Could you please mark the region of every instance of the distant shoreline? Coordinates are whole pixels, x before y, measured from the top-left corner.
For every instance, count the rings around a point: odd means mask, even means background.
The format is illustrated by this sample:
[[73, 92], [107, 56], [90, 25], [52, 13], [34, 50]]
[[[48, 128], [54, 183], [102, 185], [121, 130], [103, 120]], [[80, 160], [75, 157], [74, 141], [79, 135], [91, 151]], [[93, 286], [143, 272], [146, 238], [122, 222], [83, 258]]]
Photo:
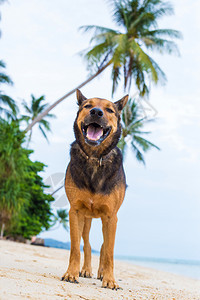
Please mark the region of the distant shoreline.
[[[115, 259], [133, 263], [134, 264], [141, 266], [148, 267], [159, 270], [169, 272], [180, 275], [183, 275], [190, 278], [199, 279], [200, 281], [200, 261], [177, 259], [156, 258], [142, 257], [129, 256], [121, 255], [115, 255]], [[70, 250], [70, 242], [63, 242], [52, 239], [48, 239], [44, 239], [45, 246], [63, 249]], [[96, 255], [100, 255], [99, 251], [92, 249], [92, 253]], [[83, 248], [82, 244], [80, 248], [83, 252]]]
[[152, 258], [138, 257], [124, 256], [116, 255], [115, 258], [121, 260], [133, 263], [133, 264], [146, 267], [155, 269], [163, 271], [185, 276], [191, 278], [200, 280], [200, 261], [189, 260], [177, 259], [170, 259]]

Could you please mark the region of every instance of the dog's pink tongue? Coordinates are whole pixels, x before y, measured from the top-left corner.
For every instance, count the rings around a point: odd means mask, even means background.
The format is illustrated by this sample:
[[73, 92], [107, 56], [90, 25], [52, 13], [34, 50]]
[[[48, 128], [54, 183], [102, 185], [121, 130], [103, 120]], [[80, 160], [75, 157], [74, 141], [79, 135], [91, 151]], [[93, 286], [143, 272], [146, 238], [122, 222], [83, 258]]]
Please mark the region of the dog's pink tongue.
[[103, 134], [103, 129], [100, 127], [94, 127], [93, 125], [89, 125], [87, 131], [87, 138], [90, 140], [95, 140], [95, 141], [99, 139]]

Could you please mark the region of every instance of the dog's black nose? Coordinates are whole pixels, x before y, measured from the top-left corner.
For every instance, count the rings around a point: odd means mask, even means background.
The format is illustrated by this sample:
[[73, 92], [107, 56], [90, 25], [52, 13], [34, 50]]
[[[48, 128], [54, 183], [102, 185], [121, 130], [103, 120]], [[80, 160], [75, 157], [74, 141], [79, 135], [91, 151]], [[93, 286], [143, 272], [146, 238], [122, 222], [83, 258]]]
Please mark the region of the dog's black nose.
[[90, 115], [93, 116], [102, 117], [103, 115], [103, 111], [99, 108], [94, 108], [90, 110]]

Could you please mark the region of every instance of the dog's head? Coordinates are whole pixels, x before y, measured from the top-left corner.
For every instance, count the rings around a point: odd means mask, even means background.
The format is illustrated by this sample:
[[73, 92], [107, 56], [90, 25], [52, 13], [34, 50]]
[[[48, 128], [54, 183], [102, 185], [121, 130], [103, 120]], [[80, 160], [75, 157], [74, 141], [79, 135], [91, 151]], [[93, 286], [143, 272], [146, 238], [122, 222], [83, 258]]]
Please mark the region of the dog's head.
[[128, 99], [128, 95], [127, 95], [118, 101], [114, 103], [105, 99], [96, 98], [92, 98], [88, 99], [77, 89], [77, 97], [79, 108], [76, 119], [74, 123], [74, 130], [76, 139], [79, 145], [86, 154], [90, 156], [91, 155], [99, 156], [107, 154], [108, 152], [116, 146], [119, 140], [121, 132], [120, 117], [121, 112], [126, 104]]

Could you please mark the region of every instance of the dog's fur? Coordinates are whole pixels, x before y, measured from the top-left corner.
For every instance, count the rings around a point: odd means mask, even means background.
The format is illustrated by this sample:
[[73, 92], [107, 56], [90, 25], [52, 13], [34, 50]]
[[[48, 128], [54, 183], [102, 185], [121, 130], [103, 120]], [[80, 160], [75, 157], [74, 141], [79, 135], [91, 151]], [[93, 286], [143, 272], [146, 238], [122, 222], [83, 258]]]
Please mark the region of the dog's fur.
[[[117, 213], [123, 201], [126, 187], [125, 176], [122, 163], [122, 156], [120, 151], [117, 147], [121, 132], [120, 118], [120, 114], [128, 99], [128, 95], [114, 103], [104, 99], [96, 98], [86, 99], [78, 89], [77, 96], [79, 107], [76, 119], [74, 123], [74, 131], [76, 140], [71, 146], [71, 159], [66, 172], [65, 187], [67, 196], [70, 203], [69, 219], [70, 223], [71, 249], [68, 269], [62, 279], [68, 281], [77, 283], [79, 276], [88, 277], [92, 277], [91, 260], [91, 247], [89, 241], [89, 234], [92, 218], [101, 218], [104, 242], [101, 248], [100, 261], [97, 277], [103, 280], [102, 286], [114, 289], [119, 288], [113, 276], [113, 257], [117, 219]], [[104, 133], [99, 140], [92, 140], [88, 139], [89, 126], [95, 131], [94, 127], [98, 127]], [[84, 243], [84, 264], [80, 273], [80, 242], [82, 236]]]

